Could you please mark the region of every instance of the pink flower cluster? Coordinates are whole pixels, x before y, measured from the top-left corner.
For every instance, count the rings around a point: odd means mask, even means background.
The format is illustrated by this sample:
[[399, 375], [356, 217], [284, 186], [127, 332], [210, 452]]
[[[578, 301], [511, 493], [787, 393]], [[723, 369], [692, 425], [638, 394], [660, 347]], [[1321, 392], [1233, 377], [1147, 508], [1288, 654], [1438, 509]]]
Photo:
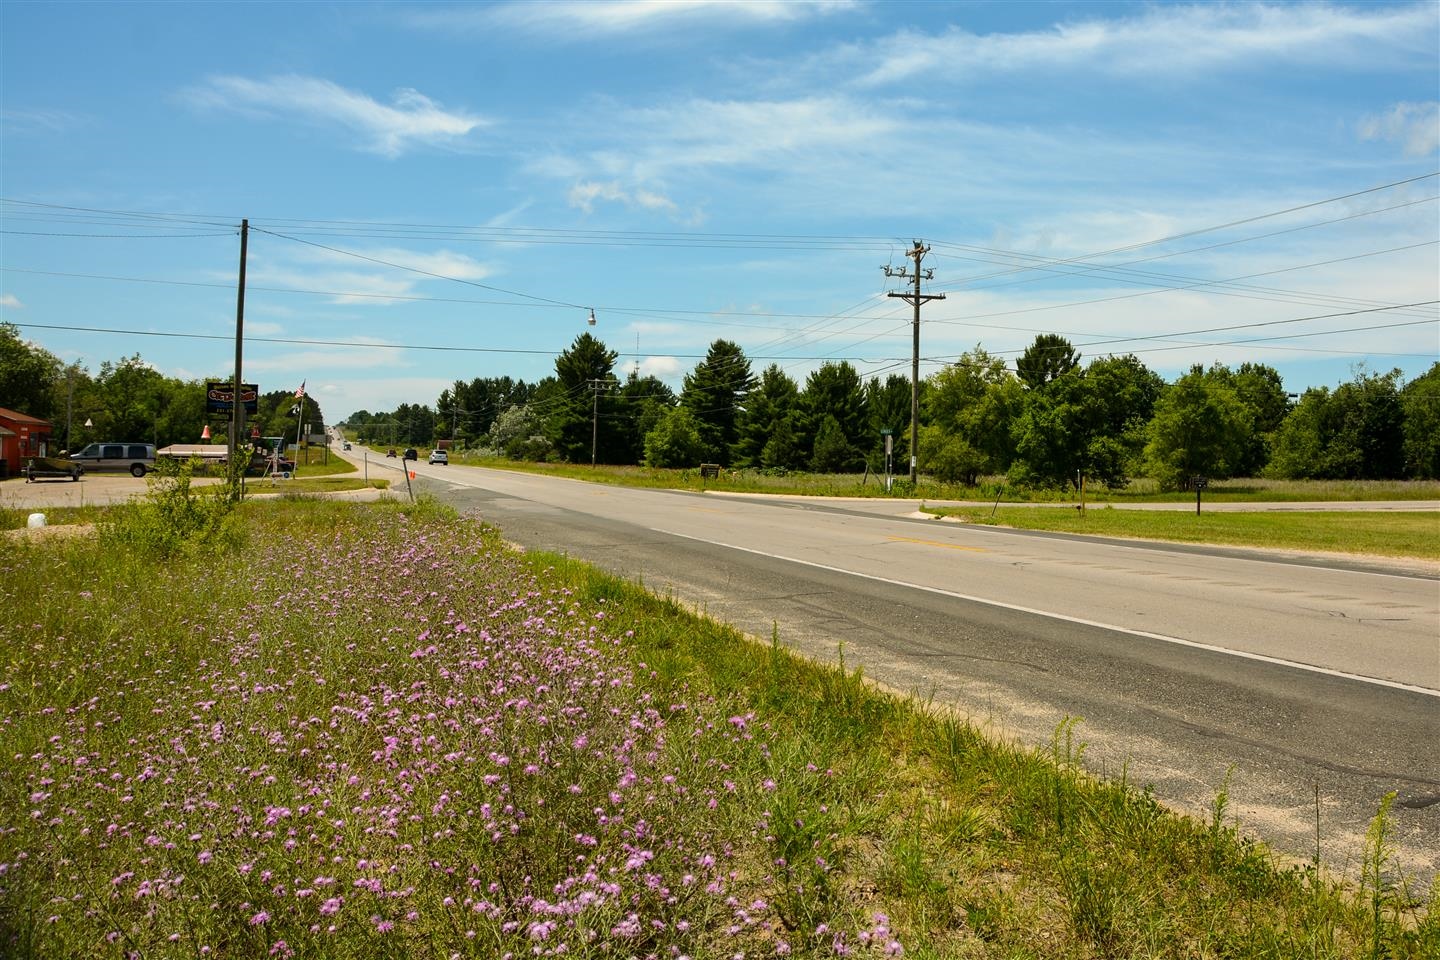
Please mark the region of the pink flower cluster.
[[742, 801], [824, 793], [826, 771], [785, 768], [772, 757], [764, 719], [705, 699], [659, 703], [631, 667], [625, 632], [602, 600], [587, 604], [527, 567], [472, 522], [404, 530], [401, 541], [358, 519], [301, 552], [276, 539], [257, 538], [246, 558], [247, 582], [231, 585], [233, 604], [178, 606], [149, 626], [101, 640], [94, 599], [74, 606], [73, 641], [44, 624], [8, 648], [30, 652], [0, 680], [0, 741], [9, 744], [0, 789], [0, 912], [49, 918], [33, 935], [42, 955], [89, 955], [112, 943], [135, 955], [369, 956], [397, 938], [418, 954], [644, 956], [900, 955], [901, 947], [882, 915], [842, 932], [790, 929], [775, 908], [787, 879]]

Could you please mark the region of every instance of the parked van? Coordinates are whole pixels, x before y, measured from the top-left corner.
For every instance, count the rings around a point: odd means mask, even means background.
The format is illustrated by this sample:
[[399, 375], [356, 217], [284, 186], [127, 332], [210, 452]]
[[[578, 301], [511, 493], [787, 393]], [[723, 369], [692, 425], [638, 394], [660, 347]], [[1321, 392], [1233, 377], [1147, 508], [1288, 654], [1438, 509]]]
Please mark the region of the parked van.
[[80, 464], [88, 471], [127, 471], [134, 477], [143, 477], [149, 471], [154, 469], [156, 450], [154, 445], [139, 443], [92, 443], [68, 458]]

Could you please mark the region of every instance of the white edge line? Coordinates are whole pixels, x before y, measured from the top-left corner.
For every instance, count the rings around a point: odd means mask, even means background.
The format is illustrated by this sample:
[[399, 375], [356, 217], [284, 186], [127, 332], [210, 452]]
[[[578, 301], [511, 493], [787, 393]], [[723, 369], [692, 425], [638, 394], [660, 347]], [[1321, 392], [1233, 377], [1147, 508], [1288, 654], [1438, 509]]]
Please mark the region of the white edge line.
[[1356, 681], [1440, 698], [1440, 690], [1379, 678], [1369, 677], [1299, 662], [1116, 625], [923, 585], [915, 584], [875, 575], [694, 536], [655, 528], [651, 528], [661, 533], [696, 542], [706, 543], [751, 554], [902, 587], [920, 590], [985, 605], [1146, 638], [1173, 644], [1343, 679]]

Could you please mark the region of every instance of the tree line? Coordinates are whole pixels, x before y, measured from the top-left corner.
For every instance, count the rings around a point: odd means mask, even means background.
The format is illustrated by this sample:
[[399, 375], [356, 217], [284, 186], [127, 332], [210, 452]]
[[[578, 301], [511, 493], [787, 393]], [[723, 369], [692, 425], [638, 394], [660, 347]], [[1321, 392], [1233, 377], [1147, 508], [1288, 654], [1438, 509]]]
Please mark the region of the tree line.
[[[1288, 394], [1276, 369], [1264, 364], [1195, 366], [1170, 384], [1131, 354], [1083, 359], [1065, 337], [1040, 334], [1016, 361], [1014, 370], [978, 346], [919, 383], [918, 470], [942, 482], [974, 485], [982, 476], [1002, 476], [1013, 485], [1043, 487], [1097, 483], [1122, 488], [1132, 477], [1149, 476], [1166, 488], [1183, 488], [1196, 477], [1272, 476], [1282, 478], [1355, 479], [1440, 479], [1440, 362], [1407, 383], [1398, 369], [1384, 374], [1358, 368], [1349, 382]], [[740, 346], [718, 338], [676, 392], [654, 376], [615, 375], [616, 353], [587, 331], [557, 357], [554, 374], [532, 384], [506, 377], [455, 381], [432, 406], [404, 404], [392, 411], [353, 413], [346, 426], [362, 441], [428, 447], [440, 440], [517, 459], [691, 468], [703, 463], [777, 471], [854, 472], [885, 470], [885, 438], [892, 437], [895, 470], [905, 474], [910, 454], [911, 383], [898, 373], [864, 380], [848, 361], [826, 362], [799, 383], [774, 363], [756, 374]]]
[[[200, 443], [204, 425], [210, 424], [212, 442], [224, 444], [228, 436], [228, 420], [207, 416], [204, 381], [166, 377], [136, 355], [102, 363], [94, 373], [80, 364], [65, 364], [49, 351], [22, 339], [15, 325], [0, 322], [0, 406], [52, 422], [54, 449], [69, 448], [72, 452], [93, 441], [150, 442], [161, 448], [176, 443]], [[260, 393], [256, 414], [247, 418], [247, 427], [257, 427], [262, 436], [296, 437], [301, 417], [295, 387]], [[302, 418], [318, 433], [325, 416], [314, 398], [306, 395]], [[228, 372], [213, 379], [226, 379]]]

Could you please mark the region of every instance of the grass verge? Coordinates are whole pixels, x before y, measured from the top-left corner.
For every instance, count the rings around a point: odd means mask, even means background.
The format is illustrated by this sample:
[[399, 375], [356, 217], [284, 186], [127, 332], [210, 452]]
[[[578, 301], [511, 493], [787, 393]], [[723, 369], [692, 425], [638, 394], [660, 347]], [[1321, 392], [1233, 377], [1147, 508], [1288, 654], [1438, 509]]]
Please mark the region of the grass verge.
[[1394, 886], [1382, 810], [1365, 855], [1364, 890], [1347, 892], [1313, 869], [1284, 869], [1224, 821], [1223, 793], [1211, 823], [1174, 816], [1143, 791], [1086, 776], [1077, 724], [1062, 725], [1049, 752], [996, 744], [953, 716], [874, 690], [858, 672], [812, 664], [575, 562], [506, 551], [495, 532], [423, 498], [419, 503], [246, 502], [204, 542], [152, 544], [144, 537], [23, 544], [0, 555], [0, 729], [7, 764], [0, 780], [0, 951], [8, 956], [641, 957], [898, 956], [928, 958], [1271, 957], [1428, 957], [1440, 950], [1440, 920]]
[[1440, 512], [1380, 511], [1354, 512], [1263, 512], [1241, 513], [1154, 511], [1090, 508], [1082, 513], [1074, 508], [1000, 508], [992, 513], [991, 508], [929, 508], [926, 513], [957, 518], [970, 523], [1103, 536], [1311, 551], [1335, 552], [1433, 560], [1440, 559]]

